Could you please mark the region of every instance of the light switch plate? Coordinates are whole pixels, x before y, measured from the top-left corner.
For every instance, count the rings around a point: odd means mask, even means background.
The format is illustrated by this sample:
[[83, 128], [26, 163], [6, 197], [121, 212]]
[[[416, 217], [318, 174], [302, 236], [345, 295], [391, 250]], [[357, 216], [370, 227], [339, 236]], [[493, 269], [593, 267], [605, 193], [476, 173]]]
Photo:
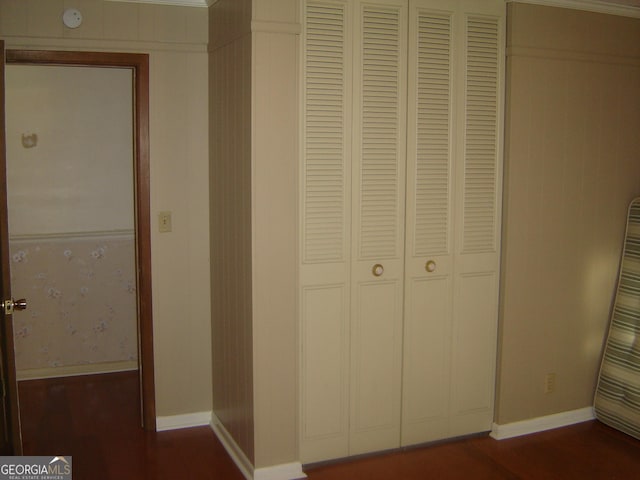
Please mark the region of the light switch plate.
[[166, 233], [172, 231], [172, 215], [170, 211], [164, 211], [159, 213], [158, 218], [159, 227], [158, 228], [160, 233]]

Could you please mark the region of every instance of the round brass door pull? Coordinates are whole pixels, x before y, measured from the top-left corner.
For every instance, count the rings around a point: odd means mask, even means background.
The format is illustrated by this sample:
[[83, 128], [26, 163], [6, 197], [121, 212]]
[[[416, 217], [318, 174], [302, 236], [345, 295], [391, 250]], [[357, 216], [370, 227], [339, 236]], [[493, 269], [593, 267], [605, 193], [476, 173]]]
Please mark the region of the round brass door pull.
[[436, 265], [435, 261], [431, 260], [430, 260], [426, 262], [425, 267], [426, 271], [430, 273], [435, 271], [436, 267]]
[[378, 277], [382, 275], [384, 272], [384, 267], [380, 264], [375, 264], [372, 268], [372, 272], [374, 276]]

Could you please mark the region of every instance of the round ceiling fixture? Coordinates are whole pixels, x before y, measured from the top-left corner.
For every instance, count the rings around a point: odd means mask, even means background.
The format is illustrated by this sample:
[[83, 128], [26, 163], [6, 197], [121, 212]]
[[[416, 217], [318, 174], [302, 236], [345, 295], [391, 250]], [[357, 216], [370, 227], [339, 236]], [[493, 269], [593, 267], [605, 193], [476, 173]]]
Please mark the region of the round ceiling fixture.
[[64, 11], [62, 19], [65, 26], [72, 29], [76, 28], [80, 26], [82, 22], [82, 15], [80, 11], [74, 8], [69, 8]]

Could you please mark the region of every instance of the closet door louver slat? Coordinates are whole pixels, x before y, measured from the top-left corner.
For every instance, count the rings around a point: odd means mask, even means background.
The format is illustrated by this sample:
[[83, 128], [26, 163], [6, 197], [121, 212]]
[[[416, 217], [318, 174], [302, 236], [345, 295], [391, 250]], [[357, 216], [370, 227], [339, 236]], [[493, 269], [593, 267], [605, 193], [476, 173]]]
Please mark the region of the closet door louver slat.
[[467, 39], [466, 74], [464, 192], [463, 253], [492, 253], [496, 251], [497, 230], [498, 156], [498, 147], [497, 143], [499, 122], [498, 106], [500, 61], [499, 56], [499, 22], [496, 18], [471, 16], [467, 19], [466, 30]]
[[399, 155], [401, 133], [399, 129], [401, 110], [400, 106], [401, 80], [399, 59], [401, 54], [400, 49], [399, 12], [395, 10], [365, 6], [362, 11], [361, 108], [361, 127], [359, 223], [360, 259], [380, 259], [397, 257], [401, 248], [399, 244], [402, 221], [399, 200], [399, 183], [404, 181], [399, 165], [403, 160]]
[[412, 253], [416, 256], [443, 254], [449, 253], [450, 227], [450, 163], [451, 159], [450, 138], [451, 102], [451, 19], [449, 15], [423, 14], [419, 15], [417, 33], [418, 37], [417, 56], [418, 68], [416, 74], [417, 115], [415, 185], [414, 249]]
[[304, 161], [303, 236], [303, 261], [308, 263], [344, 261], [346, 255], [345, 234], [345, 195], [346, 143], [345, 138], [346, 102], [345, 45], [345, 6], [316, 4], [309, 2], [307, 6], [306, 22], [305, 91], [304, 136], [305, 140]]

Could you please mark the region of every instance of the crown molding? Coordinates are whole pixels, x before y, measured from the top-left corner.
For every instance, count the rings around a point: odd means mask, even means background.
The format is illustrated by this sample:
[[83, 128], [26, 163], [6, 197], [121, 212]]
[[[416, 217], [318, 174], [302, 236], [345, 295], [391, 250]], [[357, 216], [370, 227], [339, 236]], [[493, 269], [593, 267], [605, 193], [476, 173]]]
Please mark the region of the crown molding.
[[524, 3], [573, 9], [629, 17], [640, 18], [640, 5], [638, 6], [595, 0], [506, 0], [507, 3]]
[[176, 6], [199, 7], [209, 7], [214, 4], [220, 0], [107, 0], [105, 1], [128, 3], [137, 3], [152, 4], [163, 5]]

